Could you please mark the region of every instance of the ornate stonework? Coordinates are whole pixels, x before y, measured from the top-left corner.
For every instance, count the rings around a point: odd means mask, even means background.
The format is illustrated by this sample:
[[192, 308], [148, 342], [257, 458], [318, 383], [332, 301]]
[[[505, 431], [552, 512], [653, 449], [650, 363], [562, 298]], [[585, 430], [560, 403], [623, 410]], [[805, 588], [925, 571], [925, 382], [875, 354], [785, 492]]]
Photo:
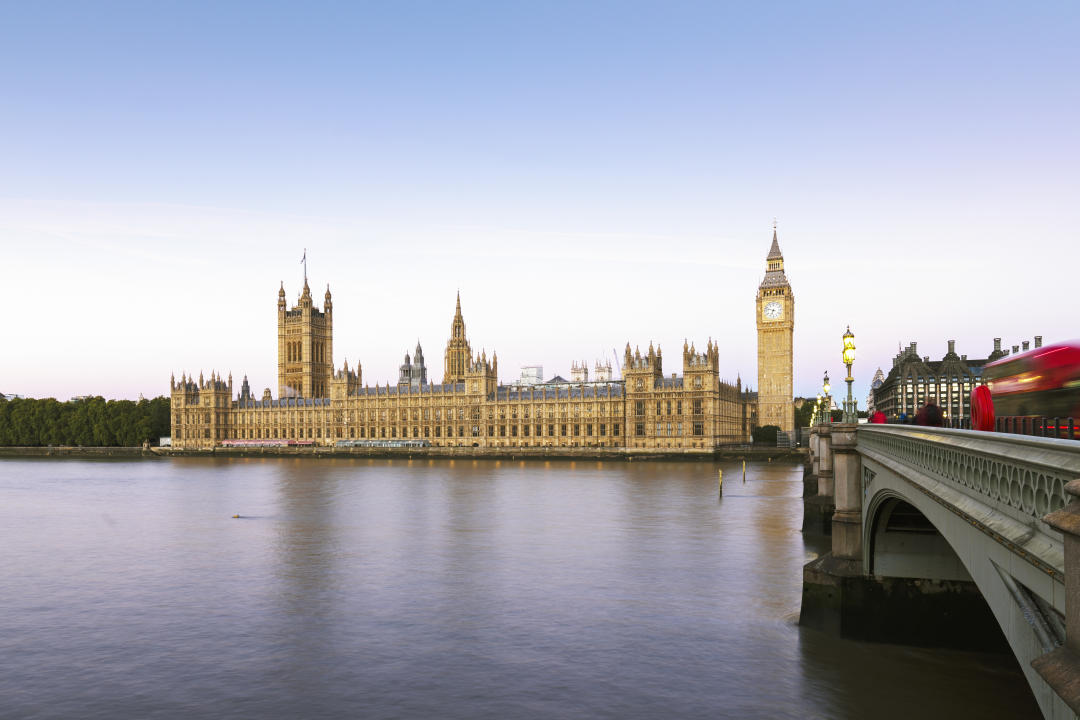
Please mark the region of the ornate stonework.
[[794, 432], [793, 377], [793, 352], [794, 296], [784, 270], [783, 259], [775, 229], [767, 261], [767, 272], [758, 289], [755, 302], [758, 343], [758, 422], [761, 426], [774, 425], [787, 432]]
[[268, 388], [256, 399], [245, 378], [240, 394], [234, 395], [231, 374], [226, 381], [214, 372], [209, 379], [184, 376], [171, 383], [173, 448], [206, 449], [226, 444], [267, 443], [301, 443], [321, 446], [407, 440], [438, 446], [493, 447], [585, 447], [710, 450], [718, 446], [748, 442], [756, 411], [750, 394], [718, 377], [719, 347], [710, 340], [701, 354], [687, 342], [682, 349], [682, 375], [664, 376], [661, 349], [650, 345], [646, 354], [625, 349], [622, 381], [603, 374], [592, 382], [554, 380], [530, 386], [499, 384], [497, 354], [472, 354], [458, 298], [446, 348], [443, 384], [428, 383], [421, 348], [400, 367], [398, 382], [363, 386], [361, 366], [332, 370], [332, 306], [328, 289], [323, 312], [313, 306], [306, 280], [298, 307], [286, 310], [284, 288], [278, 298], [279, 397], [274, 400]]
[[322, 311], [313, 305], [311, 293], [305, 276], [303, 289], [297, 305], [288, 310], [283, 282], [278, 294], [278, 361], [279, 397], [326, 397], [329, 392], [329, 383], [333, 374], [332, 353], [332, 305], [331, 294], [328, 285], [324, 298], [324, 307]]

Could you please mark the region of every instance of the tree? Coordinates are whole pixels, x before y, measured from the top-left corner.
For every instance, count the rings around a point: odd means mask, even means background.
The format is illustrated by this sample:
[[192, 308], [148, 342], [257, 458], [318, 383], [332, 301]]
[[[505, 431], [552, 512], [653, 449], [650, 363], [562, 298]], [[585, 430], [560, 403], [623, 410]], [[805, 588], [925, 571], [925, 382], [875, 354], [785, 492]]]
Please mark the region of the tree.
[[53, 398], [37, 399], [0, 399], [0, 445], [11, 446], [74, 445], [90, 446], [139, 445], [146, 441], [153, 441], [170, 433], [170, 399], [162, 397], [137, 402], [126, 400], [105, 400], [99, 396], [87, 399], [60, 402]]
[[816, 403], [816, 399], [806, 399], [800, 404], [796, 403], [794, 414], [795, 428], [809, 427]]
[[767, 425], [754, 428], [752, 432], [753, 443], [771, 444], [775, 446], [777, 439], [777, 434], [780, 430], [779, 426], [773, 425]]

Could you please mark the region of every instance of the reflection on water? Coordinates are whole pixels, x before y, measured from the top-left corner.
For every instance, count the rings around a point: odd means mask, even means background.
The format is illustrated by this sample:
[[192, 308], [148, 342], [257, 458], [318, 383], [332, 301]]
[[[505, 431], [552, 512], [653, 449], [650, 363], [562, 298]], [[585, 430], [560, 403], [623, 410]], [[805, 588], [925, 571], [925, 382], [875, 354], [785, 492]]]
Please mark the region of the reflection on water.
[[[740, 465], [586, 462], [186, 459], [166, 462], [0, 461], [0, 523], [4, 565], [0, 600], [0, 715], [19, 717], [437, 717], [464, 718], [547, 717], [886, 717], [1035, 717], [1038, 711], [1014, 662], [998, 658], [843, 641], [797, 627], [803, 563], [825, 549], [801, 536], [801, 468], [779, 464], [751, 465], [743, 484]], [[724, 498], [717, 499], [717, 468], [725, 471]]]

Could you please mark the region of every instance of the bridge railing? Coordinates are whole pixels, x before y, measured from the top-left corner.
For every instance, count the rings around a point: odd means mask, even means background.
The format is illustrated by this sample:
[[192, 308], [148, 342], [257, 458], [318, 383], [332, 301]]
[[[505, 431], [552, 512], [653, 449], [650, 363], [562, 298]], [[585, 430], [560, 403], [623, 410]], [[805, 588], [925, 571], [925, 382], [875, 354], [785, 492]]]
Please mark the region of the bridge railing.
[[999, 508], [1009, 516], [1026, 523], [1041, 523], [1044, 515], [1064, 507], [1070, 501], [1064, 485], [1080, 476], [1080, 444], [1073, 441], [940, 428], [887, 425], [861, 425], [858, 430], [858, 447], [906, 466]]
[[1073, 418], [1022, 416], [1008, 416], [995, 418], [995, 432], [1044, 437], [1053, 437], [1071, 439], [1076, 439], [1080, 433], [1080, 422]]
[[[1080, 439], [1080, 418], [1061, 417], [1025, 416], [1000, 416], [995, 419], [994, 432], [1042, 437], [1053, 437], [1065, 439]], [[970, 417], [952, 417], [943, 419], [943, 426], [952, 429], [971, 429], [971, 422]]]

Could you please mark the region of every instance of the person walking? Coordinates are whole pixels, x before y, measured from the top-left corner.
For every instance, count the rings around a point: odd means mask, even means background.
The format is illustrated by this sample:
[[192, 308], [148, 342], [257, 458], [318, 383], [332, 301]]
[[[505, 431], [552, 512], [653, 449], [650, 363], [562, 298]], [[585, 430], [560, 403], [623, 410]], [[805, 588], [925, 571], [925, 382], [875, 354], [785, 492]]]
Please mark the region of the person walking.
[[943, 427], [943, 415], [941, 410], [936, 404], [933, 399], [929, 399], [926, 404], [920, 409], [916, 415], [915, 422], [917, 425], [939, 427]]

